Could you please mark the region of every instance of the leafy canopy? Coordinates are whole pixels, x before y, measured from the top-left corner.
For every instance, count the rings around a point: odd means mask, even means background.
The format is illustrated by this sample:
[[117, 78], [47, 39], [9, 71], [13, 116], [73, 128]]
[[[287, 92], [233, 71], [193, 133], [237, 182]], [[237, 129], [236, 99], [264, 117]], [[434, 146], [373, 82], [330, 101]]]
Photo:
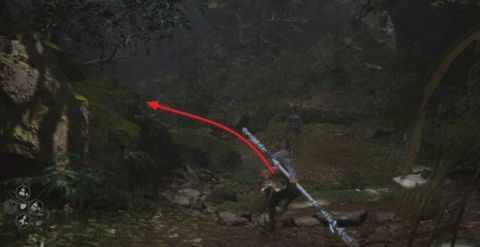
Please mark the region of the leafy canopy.
[[[185, 33], [189, 32], [188, 20], [183, 11], [188, 7], [179, 0], [46, 0], [35, 3], [31, 13], [33, 17], [32, 27], [41, 31], [48, 40], [59, 43], [72, 40], [79, 43], [88, 43], [97, 51], [101, 52], [101, 58], [84, 64], [89, 65], [101, 65], [117, 58], [113, 56], [120, 49], [124, 50], [129, 49], [130, 55], [135, 54], [142, 49], [148, 54], [152, 44], [159, 44], [164, 39], [173, 40], [174, 28], [178, 27]], [[194, 0], [194, 6], [200, 8], [205, 6], [201, 4], [207, 0]], [[105, 52], [110, 52], [109, 56], [104, 56]]]

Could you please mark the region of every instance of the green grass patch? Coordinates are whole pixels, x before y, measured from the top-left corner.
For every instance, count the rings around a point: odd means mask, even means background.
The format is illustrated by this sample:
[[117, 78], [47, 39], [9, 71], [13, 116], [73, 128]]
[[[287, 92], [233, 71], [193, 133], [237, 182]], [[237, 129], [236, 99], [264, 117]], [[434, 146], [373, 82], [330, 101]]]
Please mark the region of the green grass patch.
[[238, 202], [228, 201], [223, 202], [222, 204], [217, 205], [217, 209], [220, 211], [230, 210], [238, 212], [238, 213], [243, 212], [249, 211], [254, 213], [258, 211], [261, 207], [263, 205], [264, 201], [262, 197], [257, 195], [238, 195]]

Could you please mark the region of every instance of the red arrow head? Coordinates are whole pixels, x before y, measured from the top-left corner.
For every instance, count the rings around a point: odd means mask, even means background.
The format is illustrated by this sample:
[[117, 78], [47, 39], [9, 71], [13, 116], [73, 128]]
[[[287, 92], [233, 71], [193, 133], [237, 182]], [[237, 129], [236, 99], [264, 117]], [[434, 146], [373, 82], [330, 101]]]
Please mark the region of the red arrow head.
[[154, 110], [156, 110], [157, 109], [159, 105], [158, 101], [148, 101], [147, 104]]

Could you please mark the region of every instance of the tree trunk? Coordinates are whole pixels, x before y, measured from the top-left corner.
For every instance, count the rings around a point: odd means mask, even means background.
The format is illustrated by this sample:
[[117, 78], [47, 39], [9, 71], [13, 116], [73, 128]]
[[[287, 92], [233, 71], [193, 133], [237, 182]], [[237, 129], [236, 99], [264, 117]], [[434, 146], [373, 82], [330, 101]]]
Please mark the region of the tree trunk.
[[410, 170], [414, 163], [419, 150], [421, 143], [423, 124], [429, 101], [433, 94], [437, 86], [453, 60], [462, 52], [467, 48], [469, 44], [480, 38], [480, 22], [454, 44], [438, 59], [436, 63], [429, 71], [425, 80], [422, 85], [423, 89], [423, 96], [416, 117], [416, 121], [412, 138], [412, 144], [405, 163], [402, 170], [401, 179], [404, 179], [407, 174]]
[[469, 83], [471, 88], [470, 97], [471, 99], [470, 108], [473, 114], [480, 116], [480, 38], [476, 41], [475, 61], [470, 71], [469, 79]]
[[14, 23], [7, 6], [6, 0], [0, 0], [0, 36], [10, 36], [11, 34], [11, 27], [13, 23]]

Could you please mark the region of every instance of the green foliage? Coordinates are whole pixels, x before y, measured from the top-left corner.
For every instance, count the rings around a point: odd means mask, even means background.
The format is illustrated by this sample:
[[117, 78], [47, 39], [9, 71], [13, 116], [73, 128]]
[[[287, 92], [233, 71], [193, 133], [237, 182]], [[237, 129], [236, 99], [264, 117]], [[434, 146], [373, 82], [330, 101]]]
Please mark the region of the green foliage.
[[357, 189], [364, 185], [364, 175], [359, 171], [352, 171], [350, 172], [341, 173], [339, 176], [343, 186], [346, 189]]
[[257, 195], [238, 195], [238, 202], [228, 201], [223, 202], [223, 203], [216, 206], [218, 210], [234, 210], [238, 212], [244, 212], [248, 211], [253, 212], [257, 212], [261, 207], [264, 202], [263, 201], [262, 197]]
[[315, 62], [313, 57], [306, 55], [302, 55], [289, 51], [283, 51], [279, 46], [272, 46], [265, 50], [255, 62], [248, 66], [237, 68], [229, 75], [229, 79], [235, 83], [223, 89], [227, 95], [234, 95], [235, 98], [244, 98], [245, 101], [254, 100], [261, 98], [279, 99], [287, 97], [294, 97], [308, 90], [311, 80], [308, 79], [311, 75], [314, 69], [309, 66]]
[[235, 177], [237, 181], [241, 184], [249, 184], [256, 182], [256, 180], [258, 180], [259, 169], [255, 167], [246, 165], [242, 165], [244, 166], [240, 166], [235, 173]]
[[[412, 189], [407, 189], [396, 186], [391, 188], [387, 191], [379, 191], [380, 199], [381, 203], [396, 202], [401, 202], [408, 203], [413, 205], [417, 205], [421, 203], [425, 194], [426, 188]], [[441, 193], [435, 193], [432, 200], [428, 206], [434, 208], [439, 201], [442, 197]], [[425, 217], [429, 217], [432, 215], [430, 215]]]
[[480, 118], [468, 112], [453, 123], [443, 121], [439, 122], [439, 126], [433, 132], [428, 135], [422, 135], [423, 143], [418, 154], [417, 161], [420, 163], [431, 167], [435, 169], [436, 172], [439, 167], [440, 160], [450, 157], [461, 149], [469, 140], [472, 133], [477, 133], [480, 129], [479, 125], [480, 121]]
[[470, 6], [479, 4], [478, 3], [478, 1], [472, 0], [428, 0], [429, 3], [430, 1], [430, 6], [435, 7], [441, 7], [439, 6], [449, 5], [454, 6], [451, 4], [459, 5]]
[[[87, 167], [80, 165], [53, 165], [48, 167], [44, 170], [45, 174], [38, 177], [23, 177], [12, 179], [5, 181], [5, 185], [17, 185], [24, 184], [29, 185], [40, 184], [44, 186], [44, 188], [40, 194], [44, 192], [49, 194], [55, 191], [60, 191], [65, 199], [69, 200], [77, 204], [77, 202], [81, 209], [85, 203], [93, 199], [94, 196], [99, 194], [109, 188], [113, 187], [112, 180], [114, 174], [106, 170], [102, 167]], [[52, 158], [52, 162], [63, 162], [67, 160], [71, 162], [80, 157], [76, 154], [70, 153], [59, 153]]]
[[127, 191], [123, 191], [124, 196], [126, 197], [127, 207], [128, 207], [127, 211], [133, 212], [137, 217], [138, 218], [143, 211], [146, 206], [146, 202], [144, 198], [144, 194], [142, 190], [138, 190], [134, 192]]
[[[47, 40], [56, 41], [71, 39], [78, 42], [88, 42], [93, 48], [101, 51], [101, 56], [96, 65], [100, 65], [111, 60], [118, 49], [129, 50], [131, 54], [143, 50], [148, 54], [153, 43], [165, 39], [173, 41], [173, 29], [179, 27], [184, 33], [188, 33], [191, 29], [188, 25], [188, 20], [181, 9], [188, 7], [179, 0], [148, 0], [144, 1], [130, 0], [115, 0], [107, 1], [85, 0], [60, 1], [55, 0], [34, 2], [34, 7], [30, 14], [33, 18], [31, 27], [39, 30], [44, 34]], [[195, 5], [199, 7], [204, 0], [197, 0]], [[108, 51], [112, 51], [110, 55], [104, 56]]]
[[[115, 141], [120, 147], [126, 146], [126, 141], [139, 136], [139, 126], [125, 118], [117, 111], [118, 106], [118, 102], [123, 102], [136, 93], [134, 91], [121, 88], [113, 88], [113, 81], [109, 78], [99, 78], [87, 77], [83, 82], [71, 82], [72, 87], [77, 94], [77, 98], [82, 104], [87, 105], [88, 111], [92, 113], [93, 117], [90, 121], [95, 122], [89, 129], [89, 134], [90, 140], [96, 143], [105, 144]], [[129, 113], [129, 108], [124, 107], [128, 109], [123, 109], [125, 113]]]
[[146, 153], [139, 151], [133, 151], [127, 153], [125, 157], [125, 164], [129, 173], [131, 186], [133, 190], [137, 189], [143, 186], [152, 186], [156, 188], [157, 181], [159, 181], [162, 175], [158, 163], [159, 160], [153, 157]]

